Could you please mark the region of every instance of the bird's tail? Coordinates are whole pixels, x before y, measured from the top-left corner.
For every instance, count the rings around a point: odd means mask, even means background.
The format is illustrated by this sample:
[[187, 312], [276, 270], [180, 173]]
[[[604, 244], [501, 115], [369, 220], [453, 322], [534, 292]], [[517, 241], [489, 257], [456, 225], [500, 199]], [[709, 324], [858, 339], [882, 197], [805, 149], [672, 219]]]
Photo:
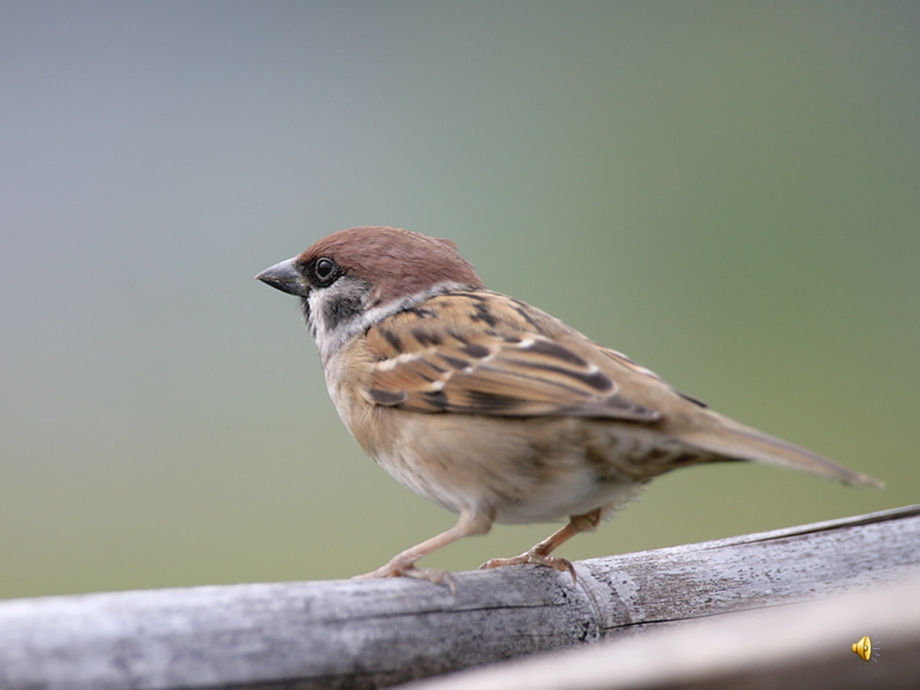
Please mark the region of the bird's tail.
[[808, 450], [740, 424], [709, 411], [715, 423], [681, 435], [681, 440], [704, 451], [726, 459], [757, 461], [795, 469], [850, 485], [866, 485], [881, 488], [884, 483], [862, 473], [851, 470]]

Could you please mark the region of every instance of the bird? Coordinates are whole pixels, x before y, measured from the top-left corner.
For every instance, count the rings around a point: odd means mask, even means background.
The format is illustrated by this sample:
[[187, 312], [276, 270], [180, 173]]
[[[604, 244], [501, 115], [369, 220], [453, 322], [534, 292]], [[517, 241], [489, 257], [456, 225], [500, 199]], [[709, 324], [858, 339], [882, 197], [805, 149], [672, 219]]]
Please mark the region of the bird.
[[655, 477], [675, 469], [710, 462], [755, 461], [790, 468], [851, 485], [882, 486], [879, 481], [812, 452], [729, 419], [672, 386], [625, 355], [602, 346], [547, 313], [520, 300], [487, 289], [474, 267], [461, 256], [454, 242], [395, 227], [369, 226], [345, 229], [323, 237], [299, 255], [269, 267], [255, 279], [300, 299], [303, 319], [319, 351], [329, 395], [346, 427], [366, 454], [406, 488], [460, 516], [453, 527], [399, 553], [381, 567], [357, 578], [413, 577], [457, 588], [449, 572], [415, 566], [420, 559], [461, 538], [488, 533], [493, 524], [568, 522], [519, 556], [490, 559], [481, 568], [529, 564], [548, 566], [576, 578], [572, 563], [552, 553], [574, 535], [594, 530]]

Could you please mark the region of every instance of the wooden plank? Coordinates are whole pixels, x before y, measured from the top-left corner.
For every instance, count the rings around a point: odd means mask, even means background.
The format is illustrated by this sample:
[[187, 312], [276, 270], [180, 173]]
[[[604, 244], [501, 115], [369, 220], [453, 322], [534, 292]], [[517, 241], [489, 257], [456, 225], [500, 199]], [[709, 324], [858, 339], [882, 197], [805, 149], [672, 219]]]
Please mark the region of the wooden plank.
[[[910, 581], [799, 604], [716, 616], [695, 620], [677, 629], [653, 630], [641, 636], [609, 640], [598, 644], [400, 686], [400, 690], [632, 690], [652, 688], [660, 690], [762, 690], [767, 687], [788, 690], [916, 690], [920, 685], [920, 577]], [[875, 646], [868, 662], [852, 653], [851, 646], [867, 634]]]
[[349, 581], [263, 584], [98, 594], [0, 602], [0, 687], [13, 689], [204, 688], [375, 688], [532, 654], [663, 628], [681, 621], [825, 597], [830, 594], [871, 589], [897, 582], [920, 570], [920, 506], [855, 518], [668, 549], [577, 562], [578, 585], [574, 588], [568, 575], [535, 566], [456, 574], [458, 593], [454, 598], [447, 588], [413, 580]]

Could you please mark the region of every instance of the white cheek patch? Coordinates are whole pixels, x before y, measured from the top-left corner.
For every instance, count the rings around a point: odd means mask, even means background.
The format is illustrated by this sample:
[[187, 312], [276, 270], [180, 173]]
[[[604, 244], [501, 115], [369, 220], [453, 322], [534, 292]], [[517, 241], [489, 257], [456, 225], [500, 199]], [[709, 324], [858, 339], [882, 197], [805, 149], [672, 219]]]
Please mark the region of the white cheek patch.
[[325, 315], [327, 307], [331, 300], [335, 300], [335, 295], [329, 294], [329, 289], [312, 289], [308, 299], [310, 310], [310, 321], [309, 325], [321, 352], [325, 349], [328, 342], [331, 338], [334, 331], [330, 329], [325, 319]]
[[316, 289], [310, 291], [308, 298], [309, 310], [309, 315], [308, 326], [315, 337], [319, 333], [321, 326], [321, 318], [317, 315], [321, 314], [323, 302], [323, 295]]

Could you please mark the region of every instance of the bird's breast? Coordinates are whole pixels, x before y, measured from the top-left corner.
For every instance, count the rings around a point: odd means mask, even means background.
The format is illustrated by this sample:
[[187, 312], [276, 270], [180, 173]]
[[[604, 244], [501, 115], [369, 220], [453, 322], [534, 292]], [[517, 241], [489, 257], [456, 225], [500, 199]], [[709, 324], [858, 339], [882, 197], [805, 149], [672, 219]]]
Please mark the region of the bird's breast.
[[420, 413], [362, 403], [351, 410], [346, 422], [364, 451], [405, 487], [453, 512], [468, 510], [487, 510], [495, 514], [497, 522], [514, 524], [556, 521], [570, 515], [580, 515], [602, 506], [614, 507], [635, 494], [647, 479], [633, 468], [630, 452], [642, 444], [626, 433], [612, 434], [613, 423], [571, 418], [500, 418], [449, 413]]

